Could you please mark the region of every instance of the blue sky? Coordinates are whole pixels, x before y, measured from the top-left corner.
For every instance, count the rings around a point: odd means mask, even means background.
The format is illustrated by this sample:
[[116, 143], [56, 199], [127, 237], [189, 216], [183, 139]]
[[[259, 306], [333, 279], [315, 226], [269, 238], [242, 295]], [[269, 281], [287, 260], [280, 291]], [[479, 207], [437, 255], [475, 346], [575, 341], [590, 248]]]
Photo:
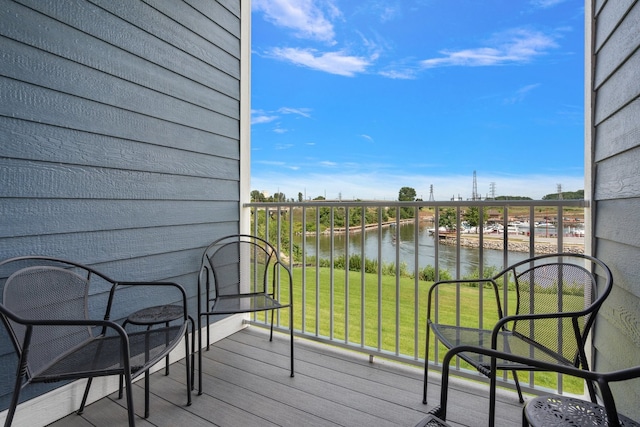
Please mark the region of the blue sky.
[[479, 194], [485, 198], [494, 187], [496, 196], [526, 196], [538, 199], [561, 188], [565, 191], [584, 189], [584, 1], [574, 0], [252, 0], [252, 114], [251, 189], [297, 199], [299, 191], [307, 198], [396, 200], [401, 186], [414, 187], [418, 196], [428, 201], [431, 185], [435, 200], [472, 197], [474, 170]]

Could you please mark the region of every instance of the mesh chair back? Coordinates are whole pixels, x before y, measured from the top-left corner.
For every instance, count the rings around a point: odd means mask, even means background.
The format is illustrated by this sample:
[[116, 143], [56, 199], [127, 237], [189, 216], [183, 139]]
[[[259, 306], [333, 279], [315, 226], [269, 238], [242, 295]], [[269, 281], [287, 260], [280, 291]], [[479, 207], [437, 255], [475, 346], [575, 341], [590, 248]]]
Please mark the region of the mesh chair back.
[[523, 271], [515, 272], [515, 284], [517, 288], [517, 314], [522, 315], [530, 314], [543, 315], [547, 313], [566, 313], [566, 317], [558, 316], [532, 320], [520, 320], [510, 325], [514, 333], [519, 334], [531, 342], [540, 344], [540, 348], [549, 349], [566, 360], [574, 364], [578, 363], [579, 352], [585, 340], [592, 322], [592, 315], [600, 306], [595, 304], [597, 293], [597, 279], [594, 273], [585, 267], [585, 259], [579, 258], [569, 261], [565, 259], [556, 262], [553, 258], [544, 258], [544, 263], [537, 265], [520, 264], [520, 268], [526, 267]]
[[[245, 239], [222, 243], [212, 254], [207, 256], [213, 275], [216, 297], [219, 297], [250, 293], [264, 293], [268, 291], [269, 271], [271, 266], [275, 260], [275, 252], [272, 247], [265, 242], [255, 239]], [[241, 285], [253, 287], [243, 289]]]
[[[3, 300], [6, 307], [22, 318], [40, 320], [52, 319], [85, 320], [89, 314], [87, 304], [89, 280], [73, 272], [58, 267], [46, 266], [24, 268], [13, 273], [5, 283]], [[92, 330], [86, 326], [51, 326], [43, 328], [35, 328], [31, 337], [27, 362], [27, 369], [30, 376], [35, 375], [54, 363], [63, 355], [92, 336]], [[15, 345], [21, 352], [26, 332], [26, 327], [7, 320]], [[56, 283], [55, 287], [50, 285]]]

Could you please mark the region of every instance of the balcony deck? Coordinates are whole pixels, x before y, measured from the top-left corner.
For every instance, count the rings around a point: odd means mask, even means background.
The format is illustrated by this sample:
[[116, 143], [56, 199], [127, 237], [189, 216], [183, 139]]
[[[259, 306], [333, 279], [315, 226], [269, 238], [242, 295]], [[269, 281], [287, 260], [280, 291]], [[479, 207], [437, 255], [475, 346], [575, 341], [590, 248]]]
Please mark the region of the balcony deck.
[[[291, 379], [288, 369], [288, 339], [286, 335], [275, 334], [273, 342], [269, 342], [267, 333], [259, 327], [250, 327], [218, 342], [208, 351], [203, 352], [204, 394], [194, 393], [192, 406], [185, 407], [183, 366], [174, 365], [168, 378], [162, 369], [151, 376], [150, 418], [137, 418], [136, 423], [141, 426], [229, 426], [252, 425], [325, 426], [414, 426], [439, 400], [440, 374], [434, 374], [429, 391], [429, 404], [422, 405], [422, 372], [419, 368], [377, 358], [371, 364], [366, 354], [348, 351], [302, 338], [296, 338], [296, 375]], [[455, 378], [451, 385], [448, 421], [452, 426], [479, 426], [487, 424], [488, 385]], [[127, 416], [123, 401], [113, 394], [87, 407], [81, 416], [73, 414], [54, 423], [52, 427], [125, 425]], [[498, 397], [496, 426], [520, 425], [521, 407], [514, 392], [499, 390]], [[143, 380], [134, 384], [134, 398], [137, 414], [143, 414]]]

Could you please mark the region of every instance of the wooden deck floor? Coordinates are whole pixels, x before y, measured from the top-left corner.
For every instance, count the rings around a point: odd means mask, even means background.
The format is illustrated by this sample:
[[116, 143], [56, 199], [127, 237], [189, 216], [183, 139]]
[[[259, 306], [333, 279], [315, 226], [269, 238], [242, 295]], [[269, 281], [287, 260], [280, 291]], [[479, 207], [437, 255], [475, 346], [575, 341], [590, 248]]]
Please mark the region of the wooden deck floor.
[[[439, 401], [439, 373], [435, 373], [429, 388], [429, 404], [422, 405], [422, 371], [418, 368], [376, 358], [371, 364], [367, 355], [343, 350], [296, 337], [295, 378], [289, 377], [288, 336], [276, 334], [273, 342], [269, 342], [267, 333], [259, 328], [250, 327], [216, 343], [210, 351], [203, 352], [204, 394], [193, 393], [193, 405], [186, 407], [184, 366], [173, 365], [170, 376], [164, 376], [164, 369], [151, 376], [151, 413], [149, 419], [137, 418], [136, 425], [143, 426], [316, 426], [413, 426]], [[455, 378], [451, 384], [447, 421], [454, 426], [487, 426], [488, 385]], [[54, 423], [53, 427], [126, 425], [127, 416], [123, 401], [114, 394], [87, 407], [81, 416], [73, 414]], [[514, 392], [499, 392], [496, 426], [520, 426], [521, 408]], [[138, 381], [134, 387], [134, 401], [138, 415], [143, 413], [143, 381]]]

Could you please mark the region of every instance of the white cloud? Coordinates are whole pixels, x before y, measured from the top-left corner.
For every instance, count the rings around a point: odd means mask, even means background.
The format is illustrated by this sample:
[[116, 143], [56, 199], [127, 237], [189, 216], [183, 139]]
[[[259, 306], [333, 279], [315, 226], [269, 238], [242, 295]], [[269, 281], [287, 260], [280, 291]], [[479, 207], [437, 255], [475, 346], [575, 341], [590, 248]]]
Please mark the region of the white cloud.
[[523, 87], [517, 90], [514, 95], [504, 100], [506, 104], [515, 104], [523, 101], [528, 94], [532, 91], [540, 86], [540, 84], [532, 84]]
[[251, 122], [252, 125], [257, 124], [263, 124], [273, 122], [273, 121], [278, 119], [278, 116], [265, 114], [266, 113], [256, 111], [252, 111], [252, 115]]
[[567, 0], [532, 0], [531, 3], [535, 6], [543, 8], [549, 8], [557, 5]]
[[358, 73], [363, 73], [370, 64], [366, 58], [348, 55], [342, 52], [329, 52], [319, 53], [314, 49], [282, 48], [276, 48], [271, 51], [272, 55], [278, 59], [288, 61], [297, 65], [309, 67], [309, 68], [339, 75], [351, 77]]
[[[321, 3], [315, 2], [312, 0], [253, 0], [252, 5], [252, 11], [263, 11], [265, 19], [275, 25], [293, 30], [297, 37], [327, 42], [333, 45], [335, 34], [333, 24], [325, 15], [329, 15], [332, 19], [338, 18], [341, 14], [338, 8], [332, 3], [328, 1]], [[320, 6], [324, 6], [324, 11]]]
[[298, 108], [282, 107], [277, 111], [283, 114], [294, 114], [309, 118], [311, 117], [310, 112], [311, 110], [307, 108]]
[[439, 52], [445, 56], [420, 61], [423, 68], [431, 68], [447, 66], [492, 66], [513, 63], [525, 63], [553, 48], [557, 47], [553, 37], [540, 32], [521, 29], [517, 29], [496, 35], [490, 43], [492, 46], [458, 50], [444, 50]]
[[370, 142], [374, 142], [373, 138], [370, 136], [365, 134], [361, 134], [363, 135], [359, 135], [363, 138]]

